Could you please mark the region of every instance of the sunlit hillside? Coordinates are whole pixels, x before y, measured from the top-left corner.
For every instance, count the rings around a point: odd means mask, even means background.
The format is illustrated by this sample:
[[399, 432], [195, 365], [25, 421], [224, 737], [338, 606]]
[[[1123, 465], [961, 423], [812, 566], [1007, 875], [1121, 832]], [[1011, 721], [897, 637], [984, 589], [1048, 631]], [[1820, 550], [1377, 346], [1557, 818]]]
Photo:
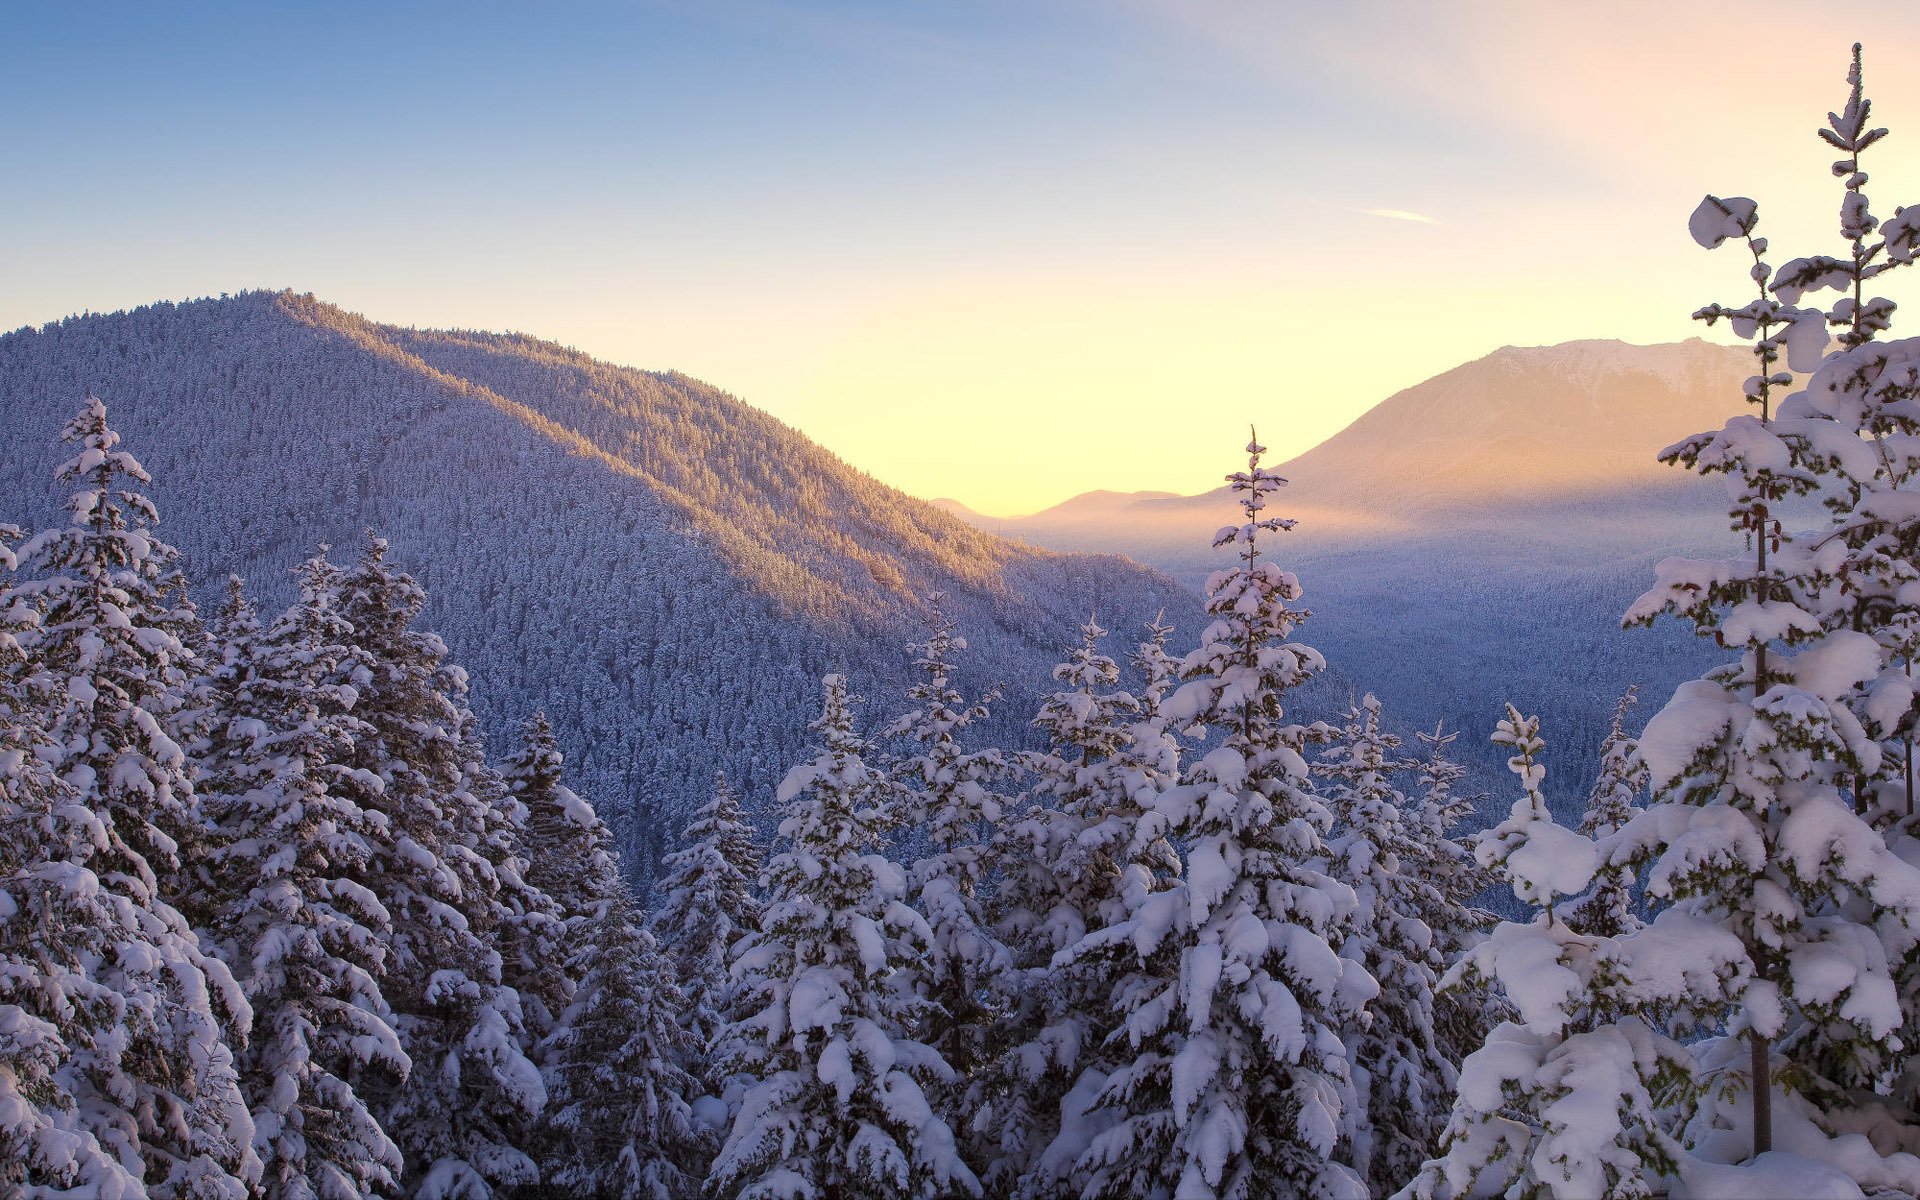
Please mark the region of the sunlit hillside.
[[389, 328], [302, 295], [261, 293], [76, 318], [0, 337], [0, 493], [15, 498], [6, 518], [38, 525], [54, 515], [55, 433], [90, 388], [98, 392], [129, 445], [153, 473], [165, 534], [186, 549], [205, 605], [210, 582], [237, 571], [269, 602], [287, 595], [290, 569], [325, 541], [350, 560], [370, 527], [392, 538], [394, 560], [428, 586], [428, 620], [474, 677], [479, 711], [496, 735], [537, 707], [552, 714], [582, 791], [604, 809], [646, 871], [667, 829], [724, 768], [759, 806], [803, 740], [823, 671], [847, 670], [877, 719], [897, 702], [930, 591], [943, 591], [971, 644], [961, 676], [975, 690], [1003, 684], [1008, 696], [1003, 732], [1022, 739], [1034, 697], [1092, 609], [1125, 634], [1164, 608], [1193, 635], [1198, 602], [1166, 577], [1116, 558], [1057, 553], [1003, 541], [857, 472], [776, 419], [685, 375], [619, 369], [531, 337]]

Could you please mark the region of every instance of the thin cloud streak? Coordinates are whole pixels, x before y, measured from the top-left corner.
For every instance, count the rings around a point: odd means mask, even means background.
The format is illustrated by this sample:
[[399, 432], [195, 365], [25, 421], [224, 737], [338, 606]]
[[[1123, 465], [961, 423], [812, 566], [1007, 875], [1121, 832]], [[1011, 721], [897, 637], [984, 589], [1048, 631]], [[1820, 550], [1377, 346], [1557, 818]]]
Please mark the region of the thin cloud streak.
[[1364, 208], [1357, 210], [1362, 214], [1386, 219], [1439, 226], [1445, 224], [1438, 219], [1419, 213], [1406, 210], [1386, 208]]

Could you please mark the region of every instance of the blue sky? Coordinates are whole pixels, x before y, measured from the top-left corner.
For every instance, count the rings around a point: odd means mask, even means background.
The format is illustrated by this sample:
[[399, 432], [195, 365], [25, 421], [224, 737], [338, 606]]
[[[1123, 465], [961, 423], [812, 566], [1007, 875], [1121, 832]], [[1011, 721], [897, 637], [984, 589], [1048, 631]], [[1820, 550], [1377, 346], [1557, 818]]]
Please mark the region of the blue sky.
[[[1501, 345], [1607, 335], [1652, 342], [1688, 336], [1691, 307], [1738, 289], [1740, 268], [1692, 249], [1683, 218], [1706, 189], [1776, 198], [1802, 241], [1829, 234], [1814, 122], [1838, 100], [1849, 31], [1802, 5], [1737, 9], [1803, 55], [1753, 51], [1729, 10], [1630, 2], [1607, 9], [1522, 3], [1317, 5], [1217, 0], [769, 4], [12, 4], [0, 9], [0, 97], [9, 185], [0, 191], [0, 327], [250, 287], [292, 287], [394, 323], [521, 329], [630, 365], [687, 370], [776, 413], [890, 483], [1005, 513], [1032, 509], [1093, 486], [1198, 490], [1226, 469], [1249, 419], [1282, 454], [1307, 447], [1389, 392]], [[1890, 181], [1919, 185], [1920, 107], [1914, 19], [1890, 9], [1865, 34], [1881, 118], [1904, 135], [1882, 159]]]

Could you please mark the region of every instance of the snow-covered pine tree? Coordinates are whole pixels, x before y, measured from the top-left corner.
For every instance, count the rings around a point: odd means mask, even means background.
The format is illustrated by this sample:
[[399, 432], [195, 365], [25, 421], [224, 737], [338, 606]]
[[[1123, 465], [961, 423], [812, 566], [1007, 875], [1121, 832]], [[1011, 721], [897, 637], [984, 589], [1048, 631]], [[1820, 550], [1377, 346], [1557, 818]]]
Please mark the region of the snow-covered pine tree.
[[[200, 707], [193, 720], [198, 736], [187, 753], [195, 782], [195, 811], [208, 832], [201, 852], [182, 861], [191, 924], [204, 935], [213, 920], [235, 897], [213, 861], [213, 851], [220, 839], [212, 814], [206, 811], [210, 764], [227, 756], [233, 748], [227, 737], [229, 720], [234, 714], [234, 683], [248, 671], [263, 629], [257, 611], [246, 594], [244, 578], [232, 573], [226, 578], [222, 597], [204, 626], [203, 653], [197, 657], [196, 700]], [[207, 947], [219, 954], [217, 945]]]
[[230, 1043], [243, 1044], [251, 1013], [226, 967], [206, 951], [172, 901], [183, 881], [181, 848], [201, 845], [188, 761], [167, 729], [183, 704], [189, 665], [181, 636], [194, 617], [183, 605], [175, 552], [153, 534], [158, 511], [141, 489], [149, 477], [108, 424], [103, 404], [91, 394], [61, 434], [76, 450], [56, 476], [74, 485], [68, 524], [44, 530], [22, 549], [30, 573], [17, 583], [12, 600], [36, 610], [38, 620], [17, 634], [48, 755], [65, 789], [52, 799], [59, 828], [31, 853], [47, 855], [43, 918], [95, 886], [100, 892], [44, 950], [52, 969], [86, 974], [91, 1003], [117, 1006], [110, 1028], [77, 1049], [73, 1071], [81, 1124], [130, 1171], [143, 1170], [148, 1193], [155, 1197], [241, 1197], [260, 1170], [251, 1147], [253, 1129], [233, 1066]]
[[530, 1030], [550, 1035], [560, 1014], [570, 1007], [579, 978], [568, 965], [575, 961], [586, 926], [600, 917], [606, 905], [626, 892], [619, 876], [611, 835], [593, 807], [564, 784], [564, 759], [545, 713], [537, 712], [521, 726], [521, 746], [505, 761], [502, 776], [523, 818], [524, 886], [547, 903], [535, 909], [532, 932], [538, 936], [526, 940], [535, 964], [551, 968], [532, 995], [523, 994], [523, 1001], [539, 1011], [528, 1014]]
[[905, 692], [910, 708], [888, 724], [881, 735], [902, 747], [887, 765], [909, 828], [922, 833], [925, 850], [908, 872], [909, 893], [930, 928], [923, 995], [933, 1003], [931, 1024], [919, 1034], [953, 1072], [952, 1084], [936, 1084], [930, 1096], [939, 1114], [964, 1142], [969, 1141], [977, 1098], [967, 1095], [988, 1056], [993, 997], [1004, 992], [1012, 955], [987, 922], [980, 892], [994, 830], [1001, 818], [1001, 798], [994, 789], [1010, 768], [998, 749], [968, 750], [960, 742], [966, 728], [989, 717], [987, 702], [968, 702], [951, 681], [952, 659], [967, 646], [943, 608], [944, 596], [936, 592], [928, 597], [930, 624], [926, 640], [909, 646], [917, 676]]
[[761, 910], [757, 889], [763, 857], [735, 793], [723, 774], [715, 779], [714, 793], [681, 835], [681, 847], [665, 859], [663, 877], [657, 887], [662, 899], [653, 920], [653, 930], [674, 970], [685, 1004], [685, 1023], [692, 1043], [694, 1073], [715, 1096], [721, 1093], [714, 1042], [719, 1030], [738, 1019], [729, 967], [731, 946], [741, 937], [758, 928]]
[[1010, 951], [1012, 969], [1002, 976], [992, 1061], [982, 1075], [980, 1133], [988, 1146], [985, 1181], [991, 1189], [1040, 1196], [1043, 1176], [1065, 1188], [1061, 1175], [1080, 1151], [1063, 1147], [1045, 1161], [1061, 1130], [1061, 1103], [1113, 1023], [1098, 971], [1081, 964], [1055, 966], [1053, 957], [1114, 918], [1125, 848], [1116, 863], [1107, 834], [1122, 821], [1121, 792], [1109, 772], [1121, 750], [1138, 701], [1118, 688], [1119, 666], [1098, 647], [1107, 631], [1091, 618], [1082, 628], [1081, 644], [1052, 673], [1063, 689], [1044, 700], [1034, 723], [1048, 738], [1048, 748], [1020, 755], [1019, 763], [1031, 778], [1024, 811], [997, 831], [994, 849], [998, 881], [992, 915], [997, 936]]
[[997, 833], [995, 919], [998, 937], [1014, 951], [1019, 970], [1047, 974], [1054, 953], [1076, 943], [1089, 928], [1088, 912], [1097, 902], [1083, 894], [1099, 848], [1083, 845], [1080, 835], [1101, 818], [1110, 796], [1104, 768], [1118, 754], [1138, 701], [1118, 688], [1119, 666], [1098, 645], [1108, 632], [1091, 618], [1081, 629], [1081, 643], [1051, 673], [1062, 689], [1045, 698], [1033, 723], [1047, 738], [1047, 749], [1022, 753], [1017, 762], [1030, 778], [1025, 809]]
[[1184, 684], [1163, 706], [1172, 723], [1219, 727], [1223, 742], [1187, 769], [1181, 784], [1156, 796], [1154, 811], [1185, 849], [1185, 874], [1167, 889], [1130, 895], [1128, 918], [1089, 935], [1068, 956], [1134, 956], [1109, 1002], [1124, 1019], [1113, 1049], [1125, 1059], [1100, 1085], [1093, 1116], [1114, 1123], [1094, 1137], [1078, 1165], [1085, 1200], [1124, 1196], [1249, 1197], [1364, 1195], [1359, 1175], [1334, 1157], [1353, 1103], [1349, 1055], [1340, 1038], [1377, 989], [1365, 970], [1335, 952], [1355, 911], [1353, 892], [1323, 872], [1330, 815], [1311, 791], [1303, 752], [1308, 731], [1286, 721], [1281, 696], [1323, 665], [1319, 653], [1287, 639], [1300, 615], [1287, 606], [1300, 595], [1297, 579], [1260, 554], [1260, 536], [1292, 526], [1264, 512], [1284, 480], [1259, 464], [1263, 448], [1254, 441], [1247, 469], [1227, 476], [1245, 520], [1218, 533], [1214, 544], [1239, 547], [1240, 563], [1209, 578], [1207, 608], [1214, 621], [1183, 665]]
[[416, 582], [386, 563], [386, 543], [375, 536], [356, 564], [341, 577], [337, 609], [354, 629], [354, 646], [369, 657], [350, 679], [359, 690], [354, 712], [366, 725], [354, 745], [353, 765], [379, 778], [379, 811], [387, 820], [388, 839], [377, 849], [366, 883], [393, 920], [394, 938], [385, 991], [413, 1069], [404, 1083], [377, 1092], [375, 1111], [406, 1157], [405, 1191], [419, 1200], [482, 1200], [508, 1188], [536, 1182], [537, 1169], [522, 1147], [546, 1097], [541, 1074], [529, 1058], [519, 996], [502, 981], [502, 956], [489, 940], [506, 919], [499, 878], [488, 855], [490, 830], [473, 789], [473, 752], [463, 700], [464, 675], [448, 665], [441, 639], [414, 627], [425, 597]]
[[135, 457], [122, 449], [99, 398], [90, 395], [60, 436], [76, 453], [56, 471], [57, 480], [74, 485], [67, 524], [46, 529], [22, 547], [27, 574], [18, 585], [21, 596], [38, 608], [42, 618], [28, 635], [26, 650], [39, 669], [74, 685], [49, 714], [49, 732], [61, 748], [63, 775], [89, 771], [95, 777], [82, 783], [111, 816], [137, 809], [138, 818], [124, 821], [123, 837], [157, 875], [167, 900], [177, 905], [183, 891], [182, 863], [204, 831], [195, 817], [184, 752], [171, 733], [185, 703], [193, 663], [185, 643], [196, 616], [185, 604], [177, 552], [153, 533], [159, 513], [142, 489], [152, 481]]
[[[1893, 306], [1864, 292], [1864, 281], [1920, 250], [1920, 209], [1906, 210], [1883, 227], [1877, 244], [1858, 159], [1885, 131], [1870, 128], [1856, 55], [1847, 104], [1820, 135], [1843, 153], [1845, 259], [1809, 258], [1771, 268], [1751, 199], [1707, 197], [1692, 215], [1691, 233], [1706, 248], [1737, 239], [1753, 259], [1754, 299], [1741, 306], [1708, 305], [1695, 315], [1752, 341], [1756, 372], [1744, 389], [1753, 411], [1669, 447], [1661, 457], [1730, 480], [1733, 528], [1746, 536], [1748, 555], [1723, 561], [1665, 560], [1654, 587], [1627, 612], [1629, 624], [1673, 614], [1741, 656], [1678, 690], [1639, 739], [1654, 794], [1648, 808], [1623, 829], [1610, 861], [1650, 869], [1648, 892], [1656, 909], [1677, 911], [1738, 938], [1749, 961], [1720, 1001], [1729, 1036], [1744, 1040], [1747, 1063], [1702, 1098], [1694, 1135], [1701, 1154], [1723, 1163], [1770, 1151], [1778, 1107], [1797, 1125], [1816, 1124], [1826, 1131], [1872, 1123], [1870, 1094], [1899, 1062], [1904, 1017], [1892, 965], [1912, 959], [1920, 927], [1920, 873], [1893, 853], [1864, 815], [1866, 784], [1882, 775], [1883, 737], [1899, 735], [1912, 692], [1897, 659], [1906, 635], [1873, 628], [1871, 590], [1908, 570], [1889, 558], [1886, 575], [1854, 554], [1898, 556], [1912, 513], [1904, 498], [1885, 499], [1910, 473], [1903, 427], [1913, 371], [1891, 347], [1871, 343]], [[1781, 524], [1791, 498], [1822, 493], [1835, 517], [1826, 531], [1789, 535]], [[1802, 293], [1836, 285], [1849, 292], [1830, 310], [1795, 307]], [[1845, 328], [1842, 348], [1823, 361], [1830, 323]], [[1781, 396], [1805, 370], [1815, 374], [1805, 390]], [[1725, 1048], [1701, 1047], [1702, 1059], [1721, 1062]]]
[[1145, 626], [1146, 638], [1137, 644], [1128, 662], [1140, 678], [1138, 718], [1128, 751], [1130, 756], [1154, 773], [1154, 779], [1170, 782], [1177, 780], [1180, 748], [1179, 731], [1174, 729], [1163, 711], [1166, 698], [1179, 681], [1182, 661], [1168, 651], [1167, 644], [1175, 628], [1166, 622], [1164, 610]]
[[572, 1194], [623, 1200], [689, 1200], [698, 1195], [711, 1149], [710, 1132], [696, 1121], [690, 1102], [698, 1082], [680, 1065], [694, 1055], [691, 1033], [679, 1020], [686, 1003], [677, 993], [671, 963], [662, 955], [639, 910], [615, 877], [603, 877], [615, 892], [582, 922], [571, 967], [578, 977], [572, 1005], [563, 1015], [547, 1047], [552, 1094], [546, 1122], [556, 1144], [545, 1181]]
[[1694, 1012], [1740, 970], [1741, 949], [1735, 938], [1682, 919], [1619, 939], [1578, 934], [1557, 916], [1556, 906], [1587, 889], [1604, 854], [1589, 838], [1555, 823], [1542, 791], [1545, 773], [1538, 721], [1510, 706], [1493, 739], [1514, 751], [1508, 763], [1524, 789], [1507, 819], [1480, 839], [1479, 861], [1505, 878], [1519, 901], [1537, 910], [1529, 922], [1504, 922], [1450, 971], [1441, 986], [1474, 994], [1496, 987], [1514, 1011], [1463, 1064], [1442, 1152], [1400, 1194], [1403, 1200], [1447, 1200], [1499, 1196], [1552, 1200], [1651, 1197], [1685, 1155], [1658, 1115], [1665, 1096], [1692, 1088], [1692, 1061], [1685, 1048], [1637, 1014]]
[[[1855, 45], [1846, 105], [1817, 133], [1839, 155], [1832, 172], [1841, 182], [1840, 253], [1795, 259], [1774, 272], [1771, 288], [1780, 303], [1797, 305], [1810, 294], [1830, 289], [1841, 293], [1829, 306], [1796, 309], [1807, 330], [1801, 358], [1825, 344], [1825, 330], [1834, 331], [1836, 344], [1813, 369], [1804, 388], [1781, 401], [1780, 416], [1807, 422], [1809, 451], [1822, 470], [1828, 521], [1809, 551], [1819, 585], [1816, 610], [1827, 632], [1870, 635], [1879, 652], [1875, 671], [1865, 674], [1846, 698], [1850, 711], [1879, 749], [1877, 767], [1867, 754], [1835, 783], [1851, 792], [1855, 810], [1889, 834], [1896, 853], [1907, 863], [1920, 863], [1913, 754], [1916, 696], [1913, 659], [1920, 646], [1920, 515], [1910, 498], [1919, 467], [1920, 338], [1881, 339], [1890, 331], [1895, 303], [1870, 292], [1888, 274], [1920, 262], [1920, 207], [1898, 208], [1883, 224], [1872, 210], [1861, 156], [1888, 134], [1871, 122], [1871, 103], [1864, 94], [1860, 49]], [[1891, 1095], [1909, 1113], [1920, 1101], [1920, 953], [1914, 949], [1913, 913], [1902, 929], [1881, 925], [1903, 1009], [1905, 1054]], [[1814, 1056], [1821, 1076], [1856, 1083], [1874, 1074], [1877, 1051], [1858, 1062], [1853, 1039], [1843, 1031], [1829, 1046], [1796, 1045], [1796, 1056]], [[1909, 1139], [1903, 1148], [1920, 1152], [1920, 1139]]]
[[366, 728], [352, 712], [358, 692], [346, 679], [366, 670], [364, 658], [351, 647], [352, 629], [334, 608], [338, 572], [320, 555], [301, 566], [295, 603], [262, 634], [236, 583], [219, 616], [223, 664], [213, 677], [209, 751], [202, 765], [200, 805], [216, 831], [206, 858], [209, 893], [218, 899], [207, 933], [215, 950], [231, 965], [254, 1010], [253, 1035], [238, 1059], [264, 1170], [260, 1193], [268, 1200], [345, 1200], [389, 1194], [403, 1172], [400, 1154], [355, 1084], [373, 1071], [402, 1079], [410, 1069], [380, 984], [393, 931], [387, 911], [365, 885], [385, 822], [372, 811], [380, 783], [350, 762], [354, 741]]
[[[1623, 828], [1639, 809], [1636, 802], [1647, 788], [1647, 767], [1639, 760], [1637, 740], [1626, 731], [1626, 713], [1637, 700], [1637, 688], [1630, 687], [1621, 698], [1601, 748], [1601, 769], [1590, 794], [1580, 833], [1591, 839], [1603, 839]], [[1639, 922], [1634, 911], [1636, 873], [1630, 863], [1600, 865], [1590, 890], [1570, 905], [1565, 918], [1574, 931], [1589, 935], [1616, 936], [1635, 928]]]
[[1400, 740], [1382, 727], [1380, 702], [1370, 693], [1351, 708], [1315, 770], [1328, 782], [1320, 788], [1336, 824], [1329, 846], [1329, 875], [1355, 890], [1356, 916], [1340, 951], [1375, 978], [1381, 991], [1347, 1037], [1357, 1102], [1348, 1127], [1352, 1164], [1367, 1181], [1370, 1195], [1388, 1195], [1409, 1181], [1434, 1150], [1455, 1081], [1455, 1065], [1447, 1059], [1437, 1028], [1435, 986], [1448, 964], [1439, 955], [1425, 916], [1445, 909], [1428, 860], [1438, 853], [1392, 778], [1411, 765], [1398, 759]]
[[1804, 389], [1780, 401], [1782, 419], [1808, 418], [1808, 451], [1823, 476], [1823, 502], [1830, 516], [1813, 566], [1820, 583], [1820, 615], [1825, 629], [1867, 632], [1880, 647], [1880, 669], [1848, 698], [1860, 723], [1883, 747], [1878, 770], [1868, 769], [1852, 781], [1856, 809], [1865, 812], [1880, 790], [1889, 815], [1913, 817], [1912, 736], [1916, 710], [1912, 661], [1920, 642], [1920, 515], [1906, 498], [1920, 467], [1920, 416], [1914, 410], [1920, 339], [1879, 340], [1889, 331], [1896, 304], [1867, 291], [1885, 275], [1920, 261], [1920, 209], [1900, 209], [1883, 225], [1871, 210], [1861, 156], [1888, 134], [1871, 123], [1871, 102], [1864, 94], [1859, 45], [1854, 46], [1847, 103], [1817, 134], [1843, 156], [1831, 166], [1843, 189], [1839, 232], [1845, 246], [1838, 255], [1816, 255], [1787, 262], [1771, 278], [1772, 295], [1784, 305], [1798, 305], [1807, 295], [1830, 289], [1841, 293], [1829, 308], [1796, 307], [1796, 370], [1805, 370], [1832, 330], [1837, 345], [1813, 367]]
[[1082, 643], [1052, 673], [1064, 689], [1045, 699], [1034, 724], [1048, 735], [1049, 748], [1020, 756], [1032, 782], [1023, 814], [1003, 827], [995, 848], [999, 881], [994, 908], [995, 927], [1014, 955], [990, 1064], [983, 1077], [979, 1122], [989, 1143], [986, 1182], [990, 1189], [1033, 1197], [1078, 1195], [1072, 1170], [1098, 1123], [1086, 1120], [1085, 1107], [1115, 1062], [1104, 1049], [1120, 1018], [1111, 1008], [1116, 973], [1133, 969], [1123, 957], [1097, 955], [1070, 962], [1054, 960], [1093, 930], [1125, 918], [1129, 894], [1136, 898], [1178, 876], [1178, 858], [1150, 804], [1177, 776], [1179, 747], [1159, 707], [1180, 666], [1164, 648], [1172, 627], [1155, 620], [1130, 658], [1144, 684], [1137, 695], [1120, 689], [1118, 666], [1098, 645], [1107, 632], [1092, 619], [1082, 627]]
[[[1429, 850], [1421, 865], [1433, 890], [1433, 905], [1423, 916], [1431, 931], [1437, 961], [1450, 968], [1468, 949], [1482, 941], [1495, 924], [1495, 916], [1474, 902], [1496, 882], [1492, 874], [1479, 864], [1469, 843], [1454, 832], [1461, 821], [1477, 812], [1481, 797], [1465, 795], [1456, 790], [1467, 769], [1448, 755], [1458, 735], [1437, 724], [1433, 732], [1416, 734], [1424, 753], [1417, 766], [1420, 798], [1409, 814]], [[1487, 1034], [1506, 1014], [1497, 998], [1465, 994], [1458, 989], [1440, 989], [1435, 998], [1436, 1027], [1445, 1059], [1456, 1066], [1485, 1042]]]
[[867, 759], [871, 749], [856, 732], [843, 677], [828, 675], [822, 714], [812, 725], [822, 744], [815, 758], [790, 770], [776, 796], [787, 812], [779, 830], [784, 847], [768, 866], [770, 890], [759, 929], [740, 942], [733, 966], [744, 1016], [721, 1035], [735, 1053], [727, 1068], [751, 1077], [708, 1185], [735, 1200], [800, 1200], [805, 1197], [898, 1200], [980, 1194], [979, 1183], [958, 1152], [953, 1131], [928, 1103], [927, 1088], [952, 1080], [952, 1070], [912, 1032], [928, 1026], [931, 1005], [911, 989], [924, 976], [929, 928], [907, 902], [905, 873], [879, 852], [877, 827], [886, 819], [891, 785]]
[[[77, 1050], [113, 1038], [119, 1007], [115, 994], [92, 979], [89, 967], [108, 951], [113, 931], [125, 923], [86, 865], [107, 831], [47, 766], [52, 753], [41, 728], [18, 638], [37, 615], [0, 583], [0, 1196], [91, 1195], [113, 1200], [143, 1196], [138, 1158], [126, 1165], [107, 1152], [85, 1124], [70, 1072]], [[18, 528], [0, 525], [0, 581], [14, 570]]]
[[671, 972], [626, 890], [609, 832], [592, 807], [564, 783], [564, 762], [544, 715], [537, 713], [524, 724], [521, 748], [506, 763], [504, 778], [526, 812], [527, 886], [552, 902], [559, 916], [565, 958], [557, 971], [566, 999], [541, 1047], [550, 1099], [536, 1137], [545, 1183], [572, 1193], [636, 1200], [674, 1200], [695, 1195], [705, 1172], [706, 1131], [694, 1125], [689, 1102], [696, 1088], [683, 1066], [695, 1049]]
[[460, 667], [449, 667], [449, 694], [457, 708], [460, 732], [461, 784], [455, 794], [462, 843], [476, 846], [497, 889], [490, 912], [481, 915], [475, 929], [501, 958], [501, 982], [518, 1000], [521, 1016], [520, 1044], [529, 1055], [553, 1030], [558, 1019], [572, 1001], [567, 922], [557, 902], [533, 882], [531, 860], [534, 853], [527, 810], [508, 781], [488, 760], [478, 718], [466, 702], [466, 674]]

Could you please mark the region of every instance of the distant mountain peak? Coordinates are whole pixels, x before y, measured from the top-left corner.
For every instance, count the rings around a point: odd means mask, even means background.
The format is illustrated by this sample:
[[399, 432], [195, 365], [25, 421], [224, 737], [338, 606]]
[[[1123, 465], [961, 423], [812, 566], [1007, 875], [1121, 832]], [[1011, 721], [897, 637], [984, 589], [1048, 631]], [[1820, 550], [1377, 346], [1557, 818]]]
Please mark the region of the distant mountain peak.
[[[1558, 503], [1609, 491], [1646, 495], [1701, 486], [1692, 476], [1657, 461], [1659, 450], [1692, 432], [1719, 425], [1739, 407], [1739, 381], [1751, 370], [1743, 348], [1692, 340], [1643, 346], [1614, 339], [1586, 339], [1549, 346], [1505, 346], [1384, 399], [1331, 438], [1275, 468], [1289, 483], [1280, 502], [1308, 537], [1393, 537], [1452, 512], [1499, 512], [1504, 506]], [[1198, 541], [1230, 515], [1224, 488], [1189, 497], [1096, 490], [1029, 517], [992, 525], [1046, 545], [1133, 550]]]

